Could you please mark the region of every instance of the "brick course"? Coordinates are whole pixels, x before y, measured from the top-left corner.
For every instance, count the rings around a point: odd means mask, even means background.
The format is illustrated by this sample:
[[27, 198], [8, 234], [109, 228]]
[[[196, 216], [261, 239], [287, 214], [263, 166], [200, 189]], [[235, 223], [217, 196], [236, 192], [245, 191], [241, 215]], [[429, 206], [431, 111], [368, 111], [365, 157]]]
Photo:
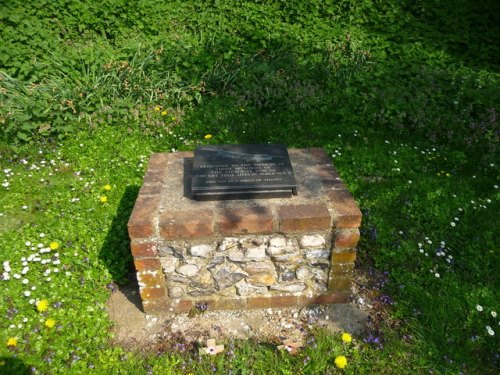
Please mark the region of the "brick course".
[[334, 219], [334, 225], [338, 228], [352, 228], [359, 227], [361, 223], [362, 214], [350, 193], [346, 190], [332, 190], [327, 192], [327, 196], [329, 197], [331, 206], [335, 212]]
[[342, 229], [335, 231], [335, 248], [354, 248], [357, 244], [359, 240], [360, 236], [360, 231], [356, 228]]
[[304, 204], [302, 205], [286, 205], [278, 207], [279, 227], [280, 231], [285, 232], [292, 232], [327, 229], [331, 227], [331, 216], [325, 204]]
[[158, 255], [157, 248], [157, 244], [154, 242], [144, 242], [132, 241], [131, 246], [131, 251], [134, 258], [152, 257], [156, 257]]
[[268, 208], [259, 206], [261, 207], [251, 207], [239, 209], [227, 209], [219, 211], [219, 225], [220, 233], [224, 235], [256, 233], [271, 233], [273, 230], [273, 217], [271, 212]]
[[128, 231], [131, 239], [140, 238], [147, 238], [155, 235], [155, 221], [160, 202], [160, 196], [147, 197], [143, 196], [139, 196], [137, 199], [128, 224]]
[[160, 217], [159, 225], [161, 237], [168, 239], [179, 238], [185, 238], [204, 237], [212, 235], [214, 232], [213, 211], [209, 210], [193, 210], [191, 211], [165, 211]]

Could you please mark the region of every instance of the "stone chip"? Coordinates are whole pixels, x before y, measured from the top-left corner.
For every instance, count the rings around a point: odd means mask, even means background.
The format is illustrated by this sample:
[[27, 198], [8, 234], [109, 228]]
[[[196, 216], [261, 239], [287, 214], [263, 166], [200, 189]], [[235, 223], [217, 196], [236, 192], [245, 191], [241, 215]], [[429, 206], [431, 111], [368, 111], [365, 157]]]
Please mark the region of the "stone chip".
[[181, 274], [182, 275], [189, 277], [195, 276], [199, 271], [199, 269], [200, 269], [198, 265], [190, 264], [184, 264], [177, 268], [177, 272]]
[[190, 249], [190, 255], [193, 256], [197, 257], [206, 258], [212, 253], [214, 249], [212, 246], [204, 244], [193, 246]]
[[301, 238], [300, 243], [302, 247], [309, 248], [315, 248], [324, 246], [326, 242], [324, 237], [322, 235], [318, 234], [313, 234], [315, 235], [305, 235]]

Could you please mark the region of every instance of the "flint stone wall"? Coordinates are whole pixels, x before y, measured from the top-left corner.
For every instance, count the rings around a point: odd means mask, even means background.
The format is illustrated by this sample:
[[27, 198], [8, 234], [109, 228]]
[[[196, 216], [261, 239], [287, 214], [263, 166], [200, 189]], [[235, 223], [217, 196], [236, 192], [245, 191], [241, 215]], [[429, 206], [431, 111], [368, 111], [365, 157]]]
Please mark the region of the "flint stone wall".
[[[167, 284], [167, 291], [170, 298], [180, 298], [216, 296], [226, 297], [231, 296], [269, 295], [285, 293], [303, 293], [311, 295], [322, 293], [327, 290], [328, 271], [330, 267], [331, 249], [329, 245], [331, 241], [331, 233], [295, 236], [286, 236], [282, 235], [226, 237], [219, 241], [192, 243], [188, 241], [174, 241], [162, 244], [159, 248], [159, 257]], [[138, 273], [139, 286], [146, 286], [141, 281], [143, 273]]]

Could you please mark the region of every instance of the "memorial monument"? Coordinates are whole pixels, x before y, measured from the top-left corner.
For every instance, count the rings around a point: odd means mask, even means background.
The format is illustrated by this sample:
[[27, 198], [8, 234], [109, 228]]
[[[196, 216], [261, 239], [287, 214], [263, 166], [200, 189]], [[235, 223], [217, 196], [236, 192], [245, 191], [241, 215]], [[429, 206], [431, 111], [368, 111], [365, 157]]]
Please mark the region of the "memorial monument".
[[188, 311], [197, 306], [205, 306], [209, 309], [243, 309], [275, 307], [295, 307], [308, 305], [347, 302], [355, 258], [361, 220], [361, 212], [332, 165], [329, 156], [321, 149], [287, 149], [282, 145], [247, 145], [199, 146], [194, 152], [158, 153], [151, 156], [145, 177], [128, 224], [131, 245], [144, 311], [148, 313], [158, 313], [174, 311]]

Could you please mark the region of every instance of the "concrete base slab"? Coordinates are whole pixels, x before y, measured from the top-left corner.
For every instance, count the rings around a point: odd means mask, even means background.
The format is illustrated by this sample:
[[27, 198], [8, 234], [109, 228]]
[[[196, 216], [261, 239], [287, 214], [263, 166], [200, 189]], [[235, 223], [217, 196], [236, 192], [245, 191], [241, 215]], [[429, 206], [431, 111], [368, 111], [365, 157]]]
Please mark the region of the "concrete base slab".
[[208, 339], [212, 338], [223, 341], [235, 339], [254, 339], [261, 341], [280, 342], [287, 339], [298, 341], [303, 340], [309, 328], [322, 327], [332, 332], [347, 332], [357, 335], [365, 331], [369, 312], [362, 310], [353, 303], [277, 309], [209, 311], [190, 317], [188, 313], [174, 313], [167, 315], [155, 316], [145, 314], [142, 309], [138, 286], [133, 284], [119, 288], [111, 297], [108, 302], [108, 309], [110, 316], [114, 323], [115, 343], [132, 350], [146, 350], [155, 345], [159, 340], [163, 342], [171, 340], [174, 345], [181, 337], [183, 342], [196, 342], [203, 343]]

